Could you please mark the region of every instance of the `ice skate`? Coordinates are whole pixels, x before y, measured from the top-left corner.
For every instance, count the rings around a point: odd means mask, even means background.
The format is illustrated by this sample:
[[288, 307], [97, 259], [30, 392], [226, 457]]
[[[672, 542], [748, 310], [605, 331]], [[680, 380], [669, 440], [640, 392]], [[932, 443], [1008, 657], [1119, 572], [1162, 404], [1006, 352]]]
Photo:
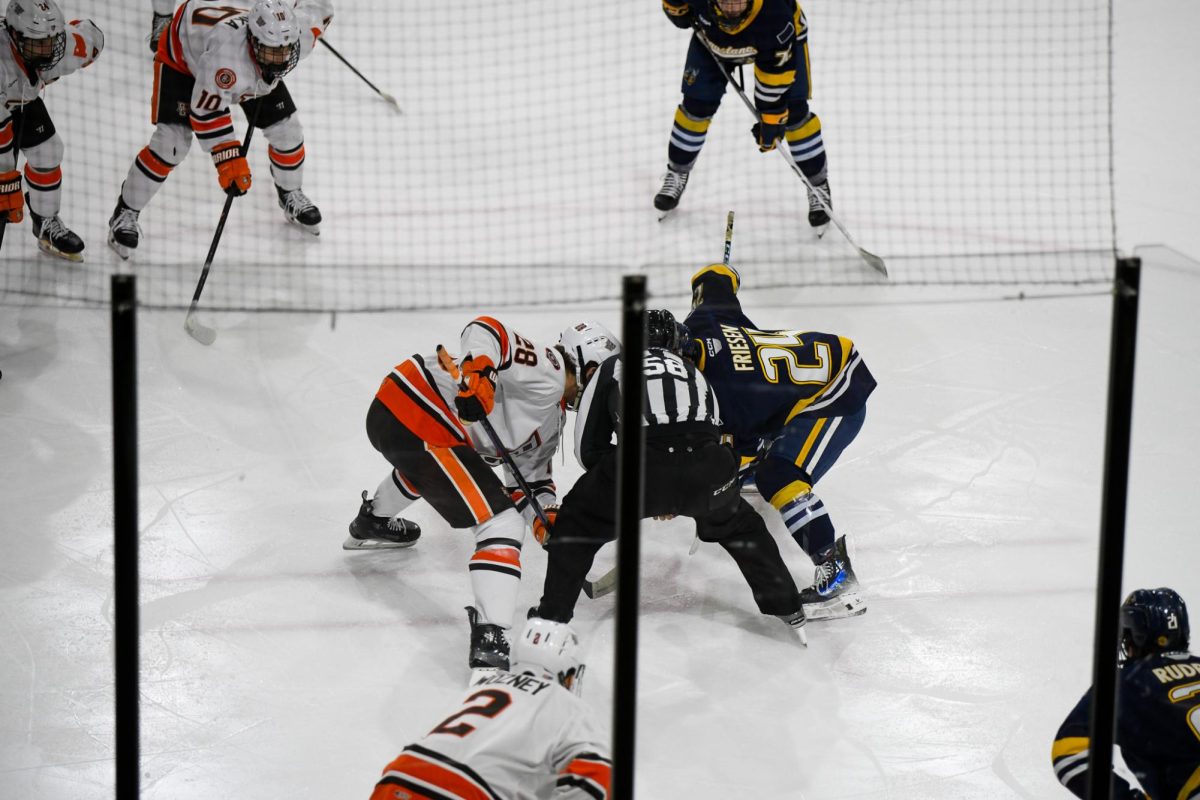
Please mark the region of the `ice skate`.
[[141, 231], [138, 221], [139, 212], [129, 207], [119, 198], [118, 203], [110, 219], [108, 245], [124, 260], [128, 260], [133, 252], [138, 246], [141, 235]]
[[43, 217], [34, 212], [30, 206], [30, 213], [32, 224], [32, 231], [42, 252], [76, 263], [83, 261], [84, 243], [80, 237], [64, 225], [58, 215]]
[[668, 167], [668, 171], [664, 179], [662, 187], [654, 199], [655, 208], [661, 212], [659, 219], [664, 219], [675, 210], [686, 187], [690, 172], [680, 172]]
[[414, 545], [420, 536], [420, 527], [416, 523], [397, 516], [389, 517], [376, 516], [373, 512], [373, 501], [368, 498], [368, 491], [362, 491], [362, 504], [357, 516], [349, 525], [350, 536], [343, 544], [343, 549], [350, 550], [389, 549], [405, 548]]
[[315, 236], [319, 236], [320, 232], [319, 225], [322, 220], [320, 211], [301, 189], [288, 191], [276, 186], [280, 206], [289, 222], [296, 225], [305, 231]]
[[800, 593], [806, 617], [811, 620], [835, 619], [856, 616], [866, 612], [867, 606], [859, 591], [859, 586], [847, 553], [845, 540], [844, 535], [817, 554], [814, 584]]
[[472, 606], [467, 606], [466, 610], [471, 628], [471, 639], [469, 665], [470, 669], [491, 669], [508, 670], [510, 665], [510, 650], [502, 627], [496, 624], [480, 623], [478, 611]]
[[802, 605], [801, 609], [789, 615], [779, 615], [778, 618], [793, 630], [798, 640], [803, 646], [808, 647], [808, 642], [807, 637], [804, 627], [807, 621], [805, 611]]
[[[817, 184], [807, 190], [809, 207], [808, 216], [808, 223], [814, 229], [818, 236], [822, 236], [831, 219], [828, 212], [821, 203], [822, 196], [831, 210], [832, 204], [829, 182], [825, 180]], [[819, 191], [821, 193], [821, 197], [817, 196]]]

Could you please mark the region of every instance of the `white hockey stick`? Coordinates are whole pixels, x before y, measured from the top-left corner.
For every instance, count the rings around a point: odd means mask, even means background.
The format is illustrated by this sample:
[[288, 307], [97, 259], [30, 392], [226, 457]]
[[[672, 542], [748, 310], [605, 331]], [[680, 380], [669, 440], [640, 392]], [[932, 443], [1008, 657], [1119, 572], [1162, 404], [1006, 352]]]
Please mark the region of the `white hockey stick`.
[[[867, 264], [885, 277], [889, 276], [886, 266], [881, 258], [858, 245], [840, 220], [834, 213], [827, 197], [815, 188], [809, 179], [794, 161], [785, 139], [776, 148], [789, 166], [803, 182], [808, 191], [816, 195], [822, 207], [849, 244], [853, 247]], [[733, 80], [728, 70], [714, 51], [704, 34], [697, 27], [694, 34], [706, 48], [728, 82], [757, 121], [761, 124], [761, 118], [752, 101], [748, 98], [740, 85]]]

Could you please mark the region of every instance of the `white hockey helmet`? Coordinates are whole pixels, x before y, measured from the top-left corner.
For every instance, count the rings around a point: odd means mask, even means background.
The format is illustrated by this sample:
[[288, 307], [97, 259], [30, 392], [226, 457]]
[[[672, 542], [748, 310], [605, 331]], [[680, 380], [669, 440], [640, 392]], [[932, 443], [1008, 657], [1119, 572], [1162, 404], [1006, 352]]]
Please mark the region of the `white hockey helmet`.
[[[581, 390], [586, 385], [588, 368], [597, 366], [611, 356], [621, 354], [621, 345], [617, 336], [604, 326], [594, 321], [584, 321], [568, 327], [561, 333], [559, 343], [576, 375], [576, 379]], [[581, 392], [576, 395], [576, 403]]]
[[520, 637], [514, 645], [511, 671], [517, 673], [528, 672], [547, 675], [575, 694], [580, 694], [585, 665], [582, 661], [581, 647], [578, 636], [569, 624], [533, 617], [528, 619]]
[[54, 0], [11, 0], [7, 7], [4, 22], [15, 47], [26, 66], [36, 70], [48, 70], [57, 64], [65, 55], [66, 45], [65, 16]]
[[253, 54], [264, 78], [269, 82], [273, 83], [291, 71], [299, 61], [302, 27], [291, 0], [256, 0], [249, 13], [247, 29]]

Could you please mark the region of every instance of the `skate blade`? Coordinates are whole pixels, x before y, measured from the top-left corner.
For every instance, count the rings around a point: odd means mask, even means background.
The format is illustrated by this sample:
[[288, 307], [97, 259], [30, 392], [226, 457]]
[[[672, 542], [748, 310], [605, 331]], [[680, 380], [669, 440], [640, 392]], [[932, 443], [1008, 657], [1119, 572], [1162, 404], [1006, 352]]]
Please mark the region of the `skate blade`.
[[129, 260], [132, 253], [132, 249], [119, 244], [111, 235], [108, 240], [109, 247], [123, 260]]
[[802, 626], [797, 628], [792, 628], [795, 634], [797, 639], [801, 645], [807, 648], [809, 644], [806, 632]]
[[811, 229], [817, 239], [821, 239], [827, 231], [831, 223], [827, 222], [820, 225], [811, 227]]
[[291, 224], [303, 231], [315, 237], [319, 237], [320, 233], [320, 225], [306, 225], [294, 219], [288, 218], [287, 221]]
[[661, 223], [669, 219], [674, 216], [678, 209], [677, 208], [664, 211], [655, 209], [658, 215], [657, 221]]
[[861, 595], [857, 593], [847, 593], [832, 599], [816, 603], [807, 604], [803, 606], [806, 618], [810, 621], [838, 619], [853, 617], [866, 613], [867, 605]]
[[39, 249], [44, 253], [51, 256], [74, 263], [81, 263], [84, 259], [82, 251], [79, 253], [66, 253], [40, 240], [38, 242]]
[[392, 542], [370, 539], [361, 540], [353, 537], [347, 537], [342, 546], [344, 550], [370, 550], [401, 549], [410, 547], [416, 544], [416, 540], [409, 542]]

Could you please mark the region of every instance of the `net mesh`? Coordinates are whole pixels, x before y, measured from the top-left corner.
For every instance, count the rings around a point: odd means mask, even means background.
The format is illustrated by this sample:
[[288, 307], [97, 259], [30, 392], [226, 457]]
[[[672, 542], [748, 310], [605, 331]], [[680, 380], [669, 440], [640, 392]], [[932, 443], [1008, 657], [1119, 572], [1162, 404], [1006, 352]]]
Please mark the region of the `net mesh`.
[[[622, 272], [645, 272], [652, 287], [681, 286], [696, 267], [721, 258], [726, 211], [737, 211], [732, 259], [753, 286], [874, 284], [880, 280], [833, 226], [818, 240], [807, 226], [805, 188], [777, 153], [759, 154], [749, 133], [753, 120], [736, 96], [727, 92], [677, 212], [660, 223], [651, 202], [663, 175], [689, 33], [670, 26], [656, 3], [631, 0], [594, 4], [534, 0], [518, 3], [360, 1], [339, 4], [326, 38], [356, 69], [399, 102], [400, 114], [323, 46], [286, 78], [305, 131], [304, 188], [325, 216], [318, 238], [286, 224], [272, 188], [265, 141], [257, 135], [248, 154], [256, 183], [248, 196], [235, 200], [203, 295], [207, 307], [255, 310], [352, 310], [555, 303], [615, 297]], [[807, 11], [814, 108], [822, 118], [836, 213], [859, 245], [887, 259], [893, 284], [1083, 284], [1109, 281], [1114, 248], [1110, 118], [1110, 12], [1108, 0], [903, 0], [808, 0]], [[27, 223], [9, 228], [1, 253], [0, 292], [9, 298], [103, 302], [112, 270], [134, 270], [144, 304], [187, 306], [225, 203], [211, 161], [196, 145], [141, 215], [144, 237], [130, 261], [122, 262], [105, 245], [108, 220], [133, 157], [150, 141], [150, 3], [65, 0], [67, 18], [92, 18], [106, 33], [106, 49], [96, 64], [49, 87], [44, 98], [66, 147], [62, 219], [87, 242], [86, 263], [71, 266], [38, 253]]]

